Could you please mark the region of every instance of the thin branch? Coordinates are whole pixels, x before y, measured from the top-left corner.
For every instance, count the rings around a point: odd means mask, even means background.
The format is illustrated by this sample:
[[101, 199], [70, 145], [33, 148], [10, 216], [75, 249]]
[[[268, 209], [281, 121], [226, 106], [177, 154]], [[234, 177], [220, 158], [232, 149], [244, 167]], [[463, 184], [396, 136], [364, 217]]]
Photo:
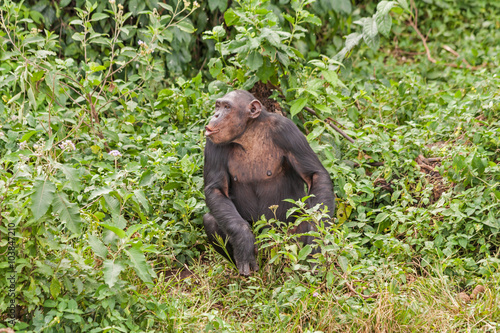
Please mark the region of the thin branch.
[[[425, 49], [427, 58], [429, 61], [435, 64], [438, 62], [432, 57], [427, 41], [428, 36], [424, 36], [418, 28], [418, 10], [413, 0], [411, 0], [411, 6], [413, 11], [416, 15], [410, 17], [408, 21], [409, 25], [413, 28], [421, 40]], [[477, 70], [487, 65], [487, 63], [485, 62], [478, 66], [473, 66], [464, 58], [462, 58], [462, 62], [464, 63], [466, 68], [473, 70]], [[459, 57], [459, 54], [448, 46], [444, 44], [443, 48], [457, 57]], [[464, 68], [454, 63], [444, 63], [442, 64], [448, 67], [459, 68]]]
[[[339, 133], [350, 142], [353, 143], [356, 141], [353, 139], [346, 133], [334, 124], [333, 125], [334, 120], [331, 118], [329, 117], [324, 120], [333, 128], [333, 129]], [[318, 116], [316, 112], [311, 108], [306, 106], [305, 108], [304, 106], [304, 110], [308, 111], [311, 114], [315, 116]]]

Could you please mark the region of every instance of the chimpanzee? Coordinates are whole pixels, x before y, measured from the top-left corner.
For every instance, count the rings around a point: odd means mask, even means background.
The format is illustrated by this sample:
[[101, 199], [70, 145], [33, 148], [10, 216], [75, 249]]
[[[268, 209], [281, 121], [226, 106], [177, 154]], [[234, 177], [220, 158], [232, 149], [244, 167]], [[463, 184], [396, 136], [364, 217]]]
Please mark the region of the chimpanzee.
[[[220, 254], [229, 259], [216, 240], [216, 234], [227, 242], [226, 249], [230, 258], [236, 265], [240, 274], [247, 276], [253, 271], [257, 271], [255, 238], [250, 225], [264, 215], [268, 218], [276, 217], [280, 221], [291, 222], [295, 220], [293, 216], [286, 218], [286, 211], [294, 205], [282, 200], [290, 198], [296, 200], [305, 196], [305, 184], [309, 194], [315, 194], [307, 202], [310, 207], [320, 203], [327, 206], [332, 217], [335, 209], [334, 196], [330, 177], [304, 136], [292, 121], [283, 116], [268, 112], [263, 106], [251, 93], [241, 90], [235, 90], [216, 100], [215, 113], [206, 128], [205, 134], [207, 138], [205, 153], [204, 175], [206, 204], [211, 212], [204, 215], [203, 221], [209, 241]], [[303, 223], [295, 229], [295, 233], [305, 233], [315, 228], [309, 223]], [[311, 244], [315, 238], [309, 236], [301, 238], [305, 243]], [[274, 214], [270, 209], [271, 205], [280, 205]]]

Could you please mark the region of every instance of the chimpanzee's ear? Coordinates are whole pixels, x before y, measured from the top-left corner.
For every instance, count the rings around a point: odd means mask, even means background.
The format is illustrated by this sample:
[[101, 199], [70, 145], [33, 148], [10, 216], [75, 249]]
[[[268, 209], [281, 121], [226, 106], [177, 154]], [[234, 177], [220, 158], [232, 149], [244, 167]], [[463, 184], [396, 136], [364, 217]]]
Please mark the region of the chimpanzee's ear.
[[260, 114], [262, 110], [262, 106], [261, 102], [257, 100], [253, 100], [249, 105], [248, 107], [249, 109], [249, 117], [252, 118], [257, 118]]

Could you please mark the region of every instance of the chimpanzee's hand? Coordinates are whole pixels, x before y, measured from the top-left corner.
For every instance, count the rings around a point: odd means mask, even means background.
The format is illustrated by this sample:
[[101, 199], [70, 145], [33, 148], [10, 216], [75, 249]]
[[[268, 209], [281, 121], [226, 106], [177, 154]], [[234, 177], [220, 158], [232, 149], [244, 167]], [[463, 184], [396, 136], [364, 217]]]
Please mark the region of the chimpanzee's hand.
[[236, 265], [238, 269], [240, 274], [244, 276], [249, 276], [252, 271], [258, 271], [259, 268], [256, 261], [256, 257], [257, 251], [255, 245], [255, 236], [251, 233], [239, 241], [241, 242], [236, 246], [236, 250], [234, 254]]

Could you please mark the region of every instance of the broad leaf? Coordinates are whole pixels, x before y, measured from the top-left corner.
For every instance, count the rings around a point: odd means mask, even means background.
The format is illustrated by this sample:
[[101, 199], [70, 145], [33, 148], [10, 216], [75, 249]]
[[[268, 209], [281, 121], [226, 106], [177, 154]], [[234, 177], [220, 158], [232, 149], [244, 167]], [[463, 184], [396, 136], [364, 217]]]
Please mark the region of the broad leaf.
[[343, 256], [339, 256], [338, 258], [338, 262], [343, 272], [347, 272], [348, 268], [348, 259]]
[[93, 235], [89, 235], [89, 236], [88, 240], [91, 247], [95, 254], [102, 258], [102, 259], [106, 259], [108, 254], [108, 250], [107, 248], [97, 237]]
[[77, 170], [69, 166], [63, 164], [59, 164], [57, 167], [62, 171], [68, 180], [70, 184], [71, 189], [76, 192], [80, 192], [81, 188], [80, 180], [79, 179]]
[[31, 196], [32, 203], [31, 207], [35, 220], [39, 220], [47, 211], [49, 207], [52, 202], [56, 188], [54, 184], [48, 180], [37, 179], [34, 184], [34, 192]]
[[66, 227], [72, 232], [77, 234], [81, 232], [81, 219], [78, 207], [75, 203], [70, 203], [67, 196], [64, 192], [57, 192], [52, 203], [53, 207], [53, 210], [59, 214], [60, 219], [66, 223]]
[[123, 264], [117, 263], [116, 263], [112, 260], [105, 260], [103, 264], [103, 270], [105, 283], [111, 288], [115, 285], [121, 272], [124, 268]]
[[132, 266], [138, 275], [144, 282], [149, 283], [153, 283], [150, 275], [145, 257], [143, 253], [140, 249], [138, 245], [124, 251], [126, 251], [132, 263]]
[[143, 190], [134, 190], [134, 193], [135, 197], [140, 204], [147, 210], [145, 211], [149, 211], [150, 209], [147, 198], [146, 197]]
[[299, 98], [293, 103], [290, 110], [291, 114], [292, 117], [299, 113], [306, 105], [308, 101], [308, 99], [306, 98]]
[[379, 47], [380, 40], [380, 36], [379, 36], [376, 22], [373, 18], [369, 17], [363, 19], [363, 38], [366, 43], [373, 51], [377, 51]]
[[59, 280], [54, 277], [53, 276], [50, 286], [50, 292], [53, 298], [56, 299], [60, 295], [61, 289], [61, 285], [59, 281]]
[[377, 11], [375, 15], [375, 20], [377, 24], [377, 28], [380, 33], [387, 37], [389, 35], [392, 23], [392, 19], [389, 14], [390, 10], [397, 4], [393, 1], [381, 1], [377, 6]]
[[247, 64], [251, 70], [257, 70], [262, 66], [263, 62], [263, 58], [261, 54], [257, 51], [252, 51], [248, 56], [247, 60]]

